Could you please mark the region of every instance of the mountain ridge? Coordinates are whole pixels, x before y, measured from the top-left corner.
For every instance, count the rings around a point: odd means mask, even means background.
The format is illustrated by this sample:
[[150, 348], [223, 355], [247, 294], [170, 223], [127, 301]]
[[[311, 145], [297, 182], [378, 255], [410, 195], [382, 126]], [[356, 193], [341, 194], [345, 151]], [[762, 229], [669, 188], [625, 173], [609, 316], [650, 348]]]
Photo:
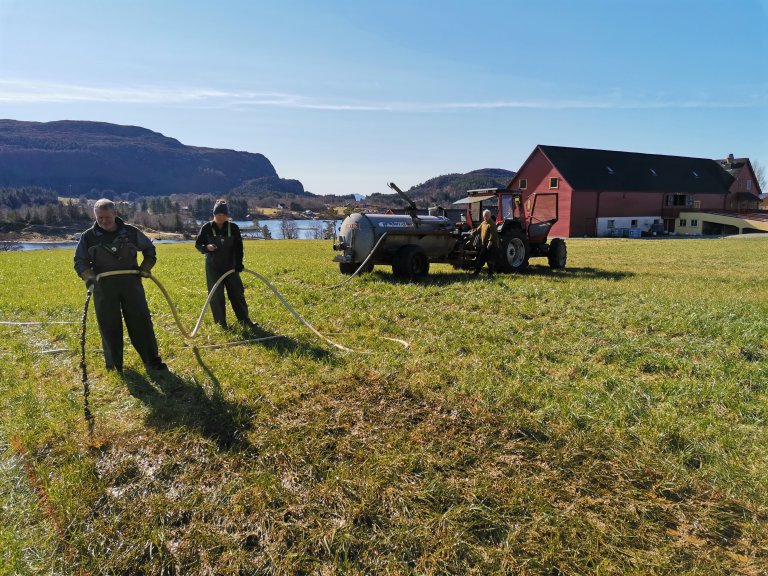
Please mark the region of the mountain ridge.
[[90, 121], [65, 120], [49, 122], [30, 122], [4, 119], [0, 121], [0, 187], [39, 186], [54, 189], [62, 195], [94, 197], [108, 191], [121, 195], [133, 193], [138, 196], [160, 196], [185, 193], [222, 195], [246, 181], [261, 178], [279, 179], [278, 174], [264, 154], [184, 145], [175, 139], [142, 127]]
[[[454, 173], [434, 177], [405, 191], [406, 195], [412, 199], [419, 208], [426, 208], [433, 205], [439, 205], [445, 208], [453, 202], [465, 196], [467, 190], [485, 188], [502, 188], [507, 186], [513, 179], [516, 173], [505, 169], [495, 168], [484, 168], [464, 173]], [[396, 194], [385, 194], [377, 193], [366, 198], [370, 203], [393, 203], [397, 206], [405, 206], [405, 202]]]
[[[144, 127], [83, 120], [63, 120], [40, 122], [0, 119], [0, 188], [38, 187], [55, 191], [60, 196], [94, 198], [104, 196], [126, 199], [176, 195], [189, 196], [198, 195], [256, 198], [266, 206], [299, 202], [316, 209], [330, 203], [345, 205], [356, 202], [354, 194], [316, 195], [305, 190], [300, 180], [281, 178], [268, 158], [262, 154], [225, 149], [185, 145], [176, 139]], [[464, 195], [467, 189], [506, 186], [516, 174], [512, 171], [496, 168], [485, 168], [464, 173], [456, 173], [436, 176], [405, 191], [422, 208], [437, 204], [447, 205]], [[375, 193], [365, 198], [364, 204], [380, 207], [405, 206], [398, 194]]]

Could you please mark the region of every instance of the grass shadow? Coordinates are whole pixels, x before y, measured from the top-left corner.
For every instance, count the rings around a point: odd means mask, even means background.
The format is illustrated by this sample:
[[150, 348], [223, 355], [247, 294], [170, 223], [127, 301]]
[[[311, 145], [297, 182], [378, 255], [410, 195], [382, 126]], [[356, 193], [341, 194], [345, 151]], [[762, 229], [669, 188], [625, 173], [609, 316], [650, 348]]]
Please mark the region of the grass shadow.
[[310, 344], [300, 342], [290, 336], [274, 332], [260, 326], [231, 332], [239, 339], [219, 344], [205, 345], [198, 347], [202, 349], [219, 349], [244, 346], [251, 346], [258, 345], [283, 355], [291, 353], [301, 352], [315, 360], [334, 360], [334, 355], [329, 350]]
[[636, 276], [634, 272], [626, 272], [608, 271], [589, 267], [577, 268], [554, 269], [547, 266], [529, 266], [526, 270], [520, 273], [521, 275], [547, 277], [566, 279], [600, 279], [619, 280]]
[[[577, 268], [554, 269], [547, 266], [530, 266], [523, 271], [509, 274], [505, 273], [495, 273], [495, 278], [508, 278], [518, 276], [531, 276], [550, 277], [556, 279], [574, 279], [578, 278], [593, 279], [603, 279], [618, 280], [635, 276], [633, 272], [619, 272], [602, 270], [589, 267]], [[431, 272], [426, 276], [420, 279], [414, 280], [399, 278], [390, 273], [383, 271], [375, 271], [365, 276], [375, 281], [392, 284], [449, 285], [459, 283], [469, 283], [488, 278], [487, 269], [483, 270], [478, 276], [473, 275], [471, 270], [464, 271], [458, 270], [454, 272]]]
[[468, 272], [463, 273], [459, 270], [452, 272], [432, 272], [421, 278], [410, 280], [412, 279], [398, 277], [388, 271], [380, 270], [374, 271], [360, 276], [364, 279], [369, 278], [374, 281], [398, 285], [412, 284], [429, 285], [446, 285], [458, 283], [470, 282], [477, 279]]
[[161, 430], [183, 427], [198, 431], [202, 435], [215, 441], [222, 450], [242, 450], [249, 446], [244, 434], [252, 428], [252, 413], [247, 406], [224, 398], [220, 383], [214, 374], [195, 349], [195, 356], [212, 383], [212, 390], [208, 392], [192, 380], [188, 380], [170, 372], [165, 373], [152, 380], [141, 374], [132, 370], [126, 370], [123, 379], [130, 393], [150, 409], [150, 413], [145, 420], [148, 425]]
[[[257, 329], [247, 330], [243, 332], [244, 344], [257, 344], [283, 355], [300, 352], [315, 360], [324, 360], [333, 359], [333, 354], [328, 350], [312, 344], [302, 343], [289, 336], [282, 334], [278, 334], [259, 326]], [[254, 342], [248, 342], [248, 339], [254, 339]]]

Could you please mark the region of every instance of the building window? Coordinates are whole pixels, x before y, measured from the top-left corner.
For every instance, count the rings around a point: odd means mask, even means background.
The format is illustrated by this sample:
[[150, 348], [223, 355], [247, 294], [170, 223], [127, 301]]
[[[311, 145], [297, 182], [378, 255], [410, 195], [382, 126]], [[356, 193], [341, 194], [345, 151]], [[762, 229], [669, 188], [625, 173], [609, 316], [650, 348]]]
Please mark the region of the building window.
[[746, 180], [746, 189], [747, 191], [751, 191], [752, 187], [752, 180], [750, 179], [751, 180]]
[[555, 177], [551, 177], [549, 180], [549, 189], [558, 189], [559, 187], [559, 178]]
[[650, 169], [650, 173], [654, 176], [657, 176], [657, 174], [655, 170], [654, 169]]
[[519, 186], [520, 189], [525, 190], [527, 189], [527, 179], [520, 179]]
[[679, 222], [679, 226], [681, 227], [685, 227], [687, 226], [687, 222], [686, 219], [680, 219]]
[[696, 171], [692, 171], [692, 173], [695, 178], [699, 178], [700, 177], [698, 173]]
[[693, 206], [693, 198], [688, 195], [682, 194], [670, 194], [666, 196], [666, 206]]
[[613, 175], [615, 172], [611, 166], [606, 166], [606, 171], [607, 169], [608, 174]]
[[607, 220], [607, 228], [610, 229], [614, 229], [615, 227], [615, 220], [611, 219]]
[[693, 227], [697, 227], [698, 225], [698, 220], [696, 219], [692, 219], [690, 223], [690, 226]]
[[631, 221], [631, 228], [637, 228], [638, 224], [638, 220], [634, 219], [632, 220]]

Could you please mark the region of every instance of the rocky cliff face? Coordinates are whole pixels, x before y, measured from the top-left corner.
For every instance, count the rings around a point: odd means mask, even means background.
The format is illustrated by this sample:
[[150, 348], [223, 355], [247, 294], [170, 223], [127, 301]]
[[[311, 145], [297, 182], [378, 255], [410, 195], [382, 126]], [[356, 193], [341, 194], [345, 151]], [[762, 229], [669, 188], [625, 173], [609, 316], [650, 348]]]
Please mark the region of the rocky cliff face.
[[135, 193], [140, 196], [169, 195], [179, 193], [208, 194], [223, 194], [247, 181], [262, 178], [278, 179], [277, 173], [268, 159], [263, 154], [187, 146], [174, 139], [141, 127], [116, 125], [107, 123], [82, 121], [59, 121], [46, 123], [0, 120], [0, 187], [40, 186], [53, 189], [63, 196], [100, 195], [101, 191], [110, 190], [117, 194]]

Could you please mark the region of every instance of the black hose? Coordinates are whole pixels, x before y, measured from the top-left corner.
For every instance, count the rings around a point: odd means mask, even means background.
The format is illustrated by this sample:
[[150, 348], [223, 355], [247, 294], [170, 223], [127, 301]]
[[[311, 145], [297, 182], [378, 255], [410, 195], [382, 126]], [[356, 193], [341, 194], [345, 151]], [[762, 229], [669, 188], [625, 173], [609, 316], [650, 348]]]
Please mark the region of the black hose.
[[88, 307], [92, 296], [92, 291], [88, 290], [84, 305], [81, 326], [81, 336], [80, 340], [81, 348], [81, 360], [80, 365], [82, 373], [82, 377], [84, 400], [84, 415], [88, 428], [89, 436], [93, 436], [94, 426], [94, 418], [90, 410], [89, 403], [90, 389], [88, 380], [85, 356], [86, 331]]

